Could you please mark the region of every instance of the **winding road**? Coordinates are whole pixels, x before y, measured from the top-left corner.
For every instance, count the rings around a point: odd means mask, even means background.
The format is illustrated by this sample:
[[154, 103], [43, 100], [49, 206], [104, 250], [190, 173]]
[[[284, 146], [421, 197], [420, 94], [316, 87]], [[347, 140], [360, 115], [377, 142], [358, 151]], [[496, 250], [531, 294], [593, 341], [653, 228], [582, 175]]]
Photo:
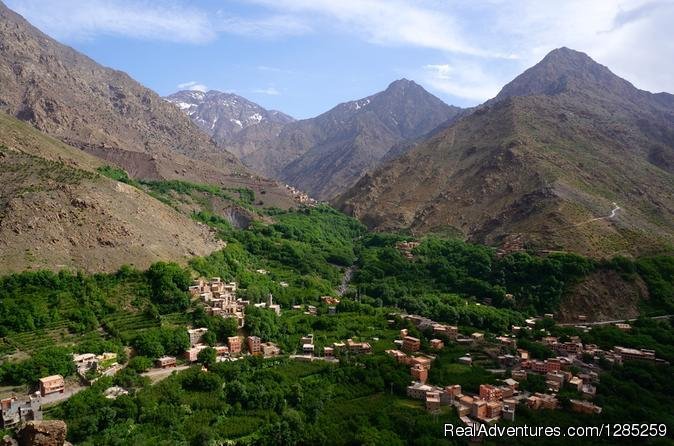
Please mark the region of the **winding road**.
[[[560, 323], [556, 325], [563, 326], [576, 326], [580, 325], [587, 326], [596, 326], [627, 322], [633, 322], [639, 319], [635, 318], [632, 318], [631, 319], [609, 320], [605, 321], [585, 322]], [[674, 317], [674, 315], [670, 314], [667, 315], [647, 317], [648, 319], [657, 320], [662, 320]]]
[[595, 221], [612, 219], [616, 216], [618, 211], [622, 210], [621, 206], [616, 205], [618, 204], [614, 202], [612, 203], [614, 207], [611, 211], [610, 214], [605, 216], [593, 218], [577, 224], [571, 226], [579, 226]]

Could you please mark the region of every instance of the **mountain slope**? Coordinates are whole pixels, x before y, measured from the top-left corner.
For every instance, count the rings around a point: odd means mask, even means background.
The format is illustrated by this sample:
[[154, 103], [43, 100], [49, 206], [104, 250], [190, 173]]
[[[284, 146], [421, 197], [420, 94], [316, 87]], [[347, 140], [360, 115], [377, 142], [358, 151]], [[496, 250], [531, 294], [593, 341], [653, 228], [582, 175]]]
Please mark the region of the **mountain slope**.
[[95, 169], [103, 164], [101, 160], [60, 142], [5, 114], [0, 112], [0, 230], [0, 273], [17, 272], [29, 269], [82, 269], [94, 272], [115, 270], [124, 264], [132, 264], [142, 269], [159, 260], [172, 260], [182, 262], [195, 255], [205, 255], [222, 246], [206, 228], [134, 187], [111, 180], [96, 173]]
[[[552, 52], [545, 59], [503, 88], [499, 95], [450, 127], [369, 175], [336, 201], [340, 207], [358, 217], [371, 227], [383, 229], [410, 228], [413, 232], [446, 231], [488, 244], [574, 251], [595, 256], [671, 250], [674, 239], [674, 176], [671, 169], [674, 150], [674, 110], [670, 95], [640, 91], [582, 53], [563, 48]], [[620, 207], [610, 219], [615, 202]]]
[[207, 92], [193, 91], [180, 91], [165, 98], [184, 112], [221, 147], [230, 151], [240, 158], [256, 150], [257, 144], [271, 140], [277, 136], [285, 124], [293, 122], [293, 118], [281, 112], [266, 109], [238, 95], [211, 90]]
[[258, 149], [242, 158], [245, 164], [267, 175], [279, 178], [319, 198], [325, 199], [345, 190], [369, 169], [374, 168], [393, 146], [404, 141], [412, 140], [428, 132], [457, 114], [461, 109], [449, 106], [413, 82], [404, 79], [392, 83], [386, 90], [366, 98], [341, 104], [317, 117], [298, 121], [286, 125], [274, 140], [259, 145]]
[[0, 3], [0, 109], [32, 125], [51, 136], [124, 168], [132, 177], [150, 179], [178, 179], [227, 185], [235, 187], [243, 182], [258, 188], [275, 189], [285, 202], [276, 204], [286, 207], [293, 203], [288, 194], [279, 185], [254, 176], [230, 153], [218, 147], [183, 114], [172, 105], [122, 72], [103, 67], [82, 54], [51, 39]]

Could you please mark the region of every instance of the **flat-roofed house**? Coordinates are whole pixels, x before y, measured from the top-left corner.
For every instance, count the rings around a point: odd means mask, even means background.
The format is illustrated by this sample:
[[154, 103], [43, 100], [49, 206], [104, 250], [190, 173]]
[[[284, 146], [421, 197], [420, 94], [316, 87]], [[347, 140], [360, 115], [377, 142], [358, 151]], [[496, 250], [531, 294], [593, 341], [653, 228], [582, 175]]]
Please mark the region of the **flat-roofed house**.
[[50, 394], [57, 393], [64, 393], [65, 389], [65, 382], [63, 376], [59, 375], [53, 375], [51, 376], [44, 377], [39, 380], [39, 384], [40, 394], [43, 396]]
[[176, 367], [176, 358], [172, 356], [164, 356], [159, 358], [155, 361], [155, 365], [156, 367], [164, 369], [172, 367]]

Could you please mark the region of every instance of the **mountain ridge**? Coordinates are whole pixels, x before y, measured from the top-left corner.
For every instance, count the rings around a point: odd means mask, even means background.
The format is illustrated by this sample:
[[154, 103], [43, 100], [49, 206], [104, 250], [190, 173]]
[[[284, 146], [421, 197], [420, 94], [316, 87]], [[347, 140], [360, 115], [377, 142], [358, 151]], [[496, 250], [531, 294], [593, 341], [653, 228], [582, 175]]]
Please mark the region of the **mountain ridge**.
[[174, 104], [185, 113], [222, 148], [227, 149], [240, 158], [246, 156], [255, 150], [255, 142], [261, 140], [272, 138], [277, 135], [285, 124], [295, 121], [292, 117], [276, 110], [268, 110], [257, 104], [239, 95], [212, 90], [206, 92], [182, 90], [164, 98]]
[[254, 175], [233, 154], [219, 147], [182, 113], [155, 93], [134, 80], [124, 72], [101, 66], [90, 58], [52, 39], [5, 6], [0, 5], [0, 110], [29, 123], [40, 130], [66, 143], [103, 159], [124, 169], [136, 178], [153, 179], [177, 179], [237, 187], [252, 187], [258, 192], [265, 190], [275, 197], [274, 205], [286, 208], [293, 205], [292, 197], [279, 183]]
[[367, 171], [375, 167], [395, 145], [420, 137], [460, 113], [461, 109], [447, 105], [414, 82], [406, 79], [401, 79], [393, 82], [383, 91], [364, 98], [339, 104], [328, 111], [316, 117], [286, 126], [280, 136], [280, 146], [288, 152], [299, 146], [303, 149], [291, 155], [292, 160], [276, 173], [280, 179], [322, 199], [330, 198], [353, 184]]
[[99, 174], [96, 170], [104, 165], [104, 161], [45, 135], [23, 122], [0, 112], [0, 191], [0, 273], [20, 272], [29, 269], [73, 269], [93, 272], [114, 271], [126, 263], [144, 269], [156, 261], [167, 260], [185, 263], [194, 255], [205, 255], [223, 246], [209, 229], [134, 187], [110, 179]]
[[[505, 86], [499, 95], [401, 157], [386, 164], [362, 179], [350, 190], [335, 200], [337, 206], [359, 218], [372, 228], [385, 229], [410, 228], [413, 232], [446, 231], [478, 242], [501, 246], [521, 245], [537, 249], [569, 250], [596, 256], [672, 249], [674, 212], [671, 158], [674, 149], [674, 109], [668, 108], [668, 96], [641, 92], [599, 64], [591, 69], [604, 76], [608, 73], [616, 78], [608, 82], [583, 84], [584, 75], [594, 79], [594, 74], [574, 75], [575, 62], [591, 60], [587, 55], [567, 49], [555, 52]], [[609, 215], [614, 201], [623, 209], [613, 218], [599, 218]], [[619, 85], [619, 90], [605, 93], [606, 85]], [[622, 88], [635, 89], [624, 95]]]

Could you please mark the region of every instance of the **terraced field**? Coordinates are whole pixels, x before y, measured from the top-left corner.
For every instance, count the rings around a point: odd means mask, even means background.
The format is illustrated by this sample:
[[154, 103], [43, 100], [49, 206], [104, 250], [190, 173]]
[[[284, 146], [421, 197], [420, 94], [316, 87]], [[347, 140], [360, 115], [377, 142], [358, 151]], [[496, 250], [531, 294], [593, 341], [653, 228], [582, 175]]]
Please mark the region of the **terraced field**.
[[160, 319], [156, 318], [144, 313], [130, 314], [132, 313], [116, 313], [103, 319], [103, 326], [108, 333], [119, 336], [123, 341], [128, 341], [135, 337], [138, 333], [148, 329], [160, 326]]

